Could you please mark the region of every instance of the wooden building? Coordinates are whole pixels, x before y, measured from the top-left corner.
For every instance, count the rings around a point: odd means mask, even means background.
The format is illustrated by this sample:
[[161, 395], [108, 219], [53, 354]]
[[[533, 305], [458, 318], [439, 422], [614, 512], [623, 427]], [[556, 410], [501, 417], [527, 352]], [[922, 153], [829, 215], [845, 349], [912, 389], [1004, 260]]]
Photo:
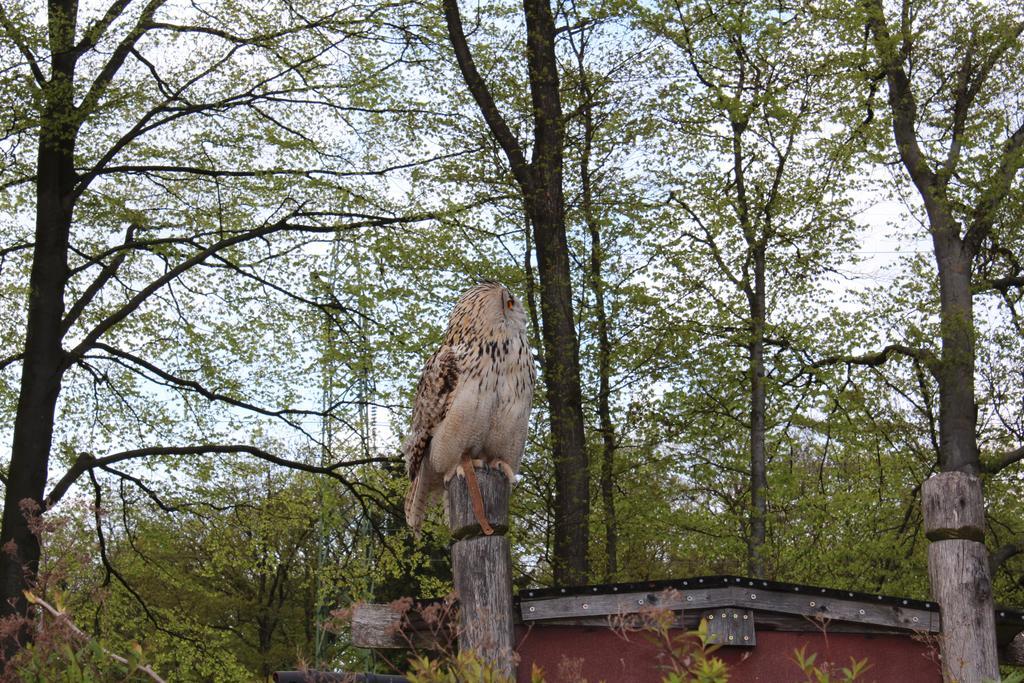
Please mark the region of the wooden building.
[[[371, 648], [410, 647], [421, 652], [433, 649], [453, 652], [457, 633], [460, 648], [471, 650], [503, 671], [516, 671], [517, 681], [529, 682], [534, 666], [542, 668], [548, 683], [658, 683], [673, 667], [673, 649], [686, 658], [687, 634], [702, 625], [705, 638], [717, 648], [713, 654], [728, 663], [731, 682], [787, 682], [807, 679], [797, 663], [797, 652], [837, 671], [860, 660], [870, 667], [859, 680], [883, 683], [938, 683], [943, 680], [939, 646], [942, 627], [937, 603], [734, 576], [706, 576], [665, 581], [522, 590], [513, 601], [509, 547], [504, 532], [508, 527], [508, 482], [493, 469], [476, 470], [493, 534], [484, 533], [471, 507], [465, 481], [455, 476], [449, 486], [454, 583], [463, 607], [456, 620], [438, 601], [410, 609], [411, 601], [387, 605], [359, 605], [353, 613], [352, 636], [354, 645]], [[1006, 662], [1024, 666], [1024, 610], [996, 608], [994, 616], [1001, 658]], [[969, 662], [973, 653], [964, 653], [963, 661]], [[945, 649], [956, 653], [956, 643]]]
[[[682, 638], [704, 619], [709, 640], [722, 646], [713, 654], [728, 663], [732, 681], [787, 682], [804, 679], [794, 659], [799, 648], [808, 656], [816, 654], [816, 663], [844, 668], [853, 660], [866, 660], [870, 667], [861, 681], [930, 683], [942, 681], [937, 638], [941, 627], [937, 604], [915, 600], [730, 576], [709, 576], [674, 580], [521, 591], [514, 604], [516, 654], [519, 660], [517, 681], [529, 681], [533, 664], [543, 668], [548, 683], [598, 683], [656, 683], [670, 670], [670, 645], [655, 638], [650, 624], [667, 617], [672, 620], [672, 638]], [[356, 611], [353, 622], [353, 643], [365, 647], [438, 647], [439, 629], [425, 625], [415, 612], [384, 605], [362, 605]], [[1010, 643], [1024, 634], [1024, 610], [998, 609], [995, 616], [1004, 661], [1021, 664], [1020, 655]]]

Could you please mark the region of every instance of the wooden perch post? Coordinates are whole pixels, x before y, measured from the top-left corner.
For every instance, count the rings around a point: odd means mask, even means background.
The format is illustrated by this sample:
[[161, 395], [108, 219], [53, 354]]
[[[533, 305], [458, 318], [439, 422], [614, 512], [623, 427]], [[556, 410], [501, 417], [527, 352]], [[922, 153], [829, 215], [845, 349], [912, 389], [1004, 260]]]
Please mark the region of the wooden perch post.
[[989, 557], [984, 541], [984, 509], [980, 479], [957, 470], [935, 474], [923, 483], [922, 494], [926, 537], [931, 541], [928, 550], [929, 579], [933, 598], [939, 604], [941, 617], [943, 681], [981, 682], [987, 680], [999, 680], [997, 648], [992, 589], [988, 566]]
[[487, 517], [494, 531], [492, 535], [484, 535], [474, 513], [466, 478], [457, 476], [451, 478], [446, 488], [446, 502], [451, 532], [453, 537], [452, 556], [455, 589], [459, 602], [459, 645], [461, 651], [471, 651], [493, 665], [496, 670], [514, 680], [516, 673], [516, 657], [513, 636], [513, 616], [510, 549], [507, 537], [509, 496], [511, 484], [501, 470], [484, 467], [474, 470]]

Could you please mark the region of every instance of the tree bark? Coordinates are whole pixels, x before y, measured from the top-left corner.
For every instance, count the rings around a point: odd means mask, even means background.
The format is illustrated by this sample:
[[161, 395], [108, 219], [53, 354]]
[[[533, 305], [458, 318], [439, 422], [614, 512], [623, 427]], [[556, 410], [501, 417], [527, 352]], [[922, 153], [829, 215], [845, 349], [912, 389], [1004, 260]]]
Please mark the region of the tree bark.
[[570, 264], [565, 227], [565, 209], [562, 183], [564, 137], [557, 61], [554, 48], [555, 24], [548, 0], [523, 0], [527, 32], [527, 62], [533, 108], [534, 136], [531, 161], [527, 162], [521, 146], [500, 113], [487, 86], [477, 70], [465, 37], [457, 0], [444, 0], [445, 19], [460, 71], [487, 124], [507, 158], [513, 175], [521, 191], [533, 229], [540, 284], [545, 385], [548, 403], [555, 477], [554, 546], [552, 559], [555, 583], [566, 585], [586, 583], [589, 575], [589, 465], [584, 440], [579, 354], [573, 313]]
[[[747, 246], [743, 276], [740, 283], [748, 305], [749, 322], [748, 357], [750, 416], [749, 442], [750, 462], [750, 488], [749, 533], [747, 539], [747, 560], [748, 572], [752, 577], [760, 578], [766, 575], [762, 551], [766, 541], [767, 484], [765, 442], [766, 424], [766, 394], [764, 356], [764, 343], [766, 319], [766, 235], [760, 234], [751, 214], [746, 187], [743, 135], [748, 125], [747, 113], [735, 111], [730, 113], [732, 137], [734, 188], [737, 220]], [[736, 88], [737, 96], [742, 95], [746, 72], [743, 55], [737, 55], [740, 59], [739, 80]]]
[[975, 349], [971, 279], [974, 256], [973, 249], [959, 238], [956, 224], [951, 217], [944, 216], [937, 226], [932, 224], [934, 251], [938, 268], [940, 299], [941, 359], [938, 367], [940, 462], [942, 471], [959, 471], [975, 475], [980, 472], [980, 459], [976, 436], [977, 410], [975, 402]]
[[[63, 0], [49, 3], [52, 58], [52, 74], [43, 89], [45, 101], [38, 143], [36, 192], [37, 210], [21, 383], [14, 424], [11, 461], [0, 534], [0, 581], [3, 591], [0, 615], [25, 614], [28, 606], [23, 594], [37, 574], [40, 557], [39, 539], [33, 531], [30, 517], [42, 512], [56, 405], [66, 364], [62, 345], [65, 290], [68, 276], [68, 247], [75, 196], [74, 152], [78, 127], [72, 98], [75, 57], [71, 48], [78, 3]], [[6, 639], [2, 648], [9, 655], [18, 644]]]
[[548, 0], [524, 0], [527, 34], [527, 59], [534, 115], [534, 147], [531, 165], [534, 182], [527, 199], [533, 221], [540, 279], [547, 384], [556, 485], [554, 549], [554, 582], [565, 585], [586, 583], [589, 577], [589, 465], [584, 440], [579, 355], [573, 314], [570, 266], [565, 226], [565, 211], [562, 182], [564, 137], [557, 60], [555, 53], [555, 23]]
[[766, 305], [765, 250], [761, 244], [753, 248], [754, 286], [749, 299], [751, 322], [751, 337], [749, 349], [750, 393], [750, 465], [751, 469], [750, 484], [751, 488], [750, 533], [748, 540], [748, 573], [755, 578], [765, 577], [765, 566], [763, 551], [766, 542], [767, 484], [765, 441], [766, 435], [766, 394], [764, 353], [765, 343]]
[[591, 175], [589, 167], [593, 133], [593, 115], [588, 105], [584, 112], [584, 151], [581, 161], [581, 175], [583, 212], [591, 240], [590, 269], [591, 285], [595, 299], [594, 305], [597, 330], [597, 359], [598, 381], [597, 408], [599, 424], [598, 428], [602, 438], [600, 488], [604, 519], [606, 560], [604, 582], [613, 582], [617, 574], [617, 552], [618, 526], [616, 514], [614, 488], [614, 470], [616, 445], [616, 430], [611, 414], [610, 399], [611, 349], [609, 320], [605, 297], [605, 285], [603, 277], [603, 257], [600, 227], [593, 212]]

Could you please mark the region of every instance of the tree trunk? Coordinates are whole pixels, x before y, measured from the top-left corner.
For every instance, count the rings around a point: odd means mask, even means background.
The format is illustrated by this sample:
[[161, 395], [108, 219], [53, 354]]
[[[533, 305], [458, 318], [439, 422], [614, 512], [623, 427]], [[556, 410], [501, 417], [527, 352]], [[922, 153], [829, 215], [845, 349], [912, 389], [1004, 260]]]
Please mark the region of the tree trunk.
[[[977, 411], [974, 394], [975, 350], [971, 277], [974, 254], [970, 246], [960, 239], [958, 225], [949, 217], [932, 217], [933, 244], [938, 268], [940, 295], [941, 358], [938, 366], [940, 467], [943, 473], [965, 473], [973, 478], [981, 471], [976, 435]], [[942, 612], [942, 648], [944, 681], [998, 680], [998, 661], [989, 557], [982, 537], [970, 538], [931, 539], [928, 556], [929, 575], [932, 593]], [[954, 495], [954, 491], [941, 490], [931, 491], [929, 479], [923, 491], [931, 497], [924, 501], [926, 513], [932, 506], [931, 516], [967, 516], [975, 520], [978, 534], [984, 530], [984, 506], [980, 483], [975, 480], [977, 495]]]
[[991, 582], [988, 567], [989, 556], [983, 538], [985, 523], [981, 482], [976, 476], [958, 471], [944, 471], [923, 482], [922, 493], [926, 535], [931, 542], [928, 548], [929, 576], [933, 598], [939, 603], [942, 627], [941, 647], [944, 680], [948, 682], [998, 680], [998, 655]]
[[[972, 476], [980, 471], [974, 386], [975, 355], [973, 309], [971, 286], [973, 264], [978, 248], [991, 224], [981, 211], [974, 214], [984, 219], [961, 236], [963, 227], [953, 216], [945, 179], [954, 175], [959, 157], [954, 144], [939, 176], [923, 152], [917, 137], [917, 102], [900, 54], [892, 51], [882, 5], [877, 2], [867, 24], [875, 35], [879, 52], [886, 61], [889, 106], [893, 116], [893, 138], [902, 162], [919, 193], [927, 213], [939, 278], [941, 357], [931, 368], [939, 386], [939, 464], [943, 473], [961, 472]], [[998, 677], [998, 655], [995, 648], [991, 575], [982, 538], [933, 539], [929, 551], [929, 573], [933, 596], [942, 611], [942, 647], [944, 679], [949, 682], [956, 680], [982, 680], [983, 676]], [[985, 518], [982, 496], [962, 498], [939, 495], [930, 508], [931, 515], [949, 516], [958, 511], [977, 521]], [[965, 117], [970, 105], [964, 90], [956, 93], [956, 116]], [[992, 194], [976, 201], [994, 206], [1005, 197], [1005, 188]], [[964, 125], [961, 117], [953, 134]]]
[[525, 208], [533, 228], [540, 286], [544, 375], [549, 411], [556, 488], [555, 493], [553, 566], [555, 583], [566, 585], [585, 583], [589, 574], [589, 468], [584, 436], [578, 343], [575, 331], [569, 257], [565, 227], [565, 210], [562, 184], [564, 135], [557, 63], [554, 46], [555, 26], [548, 0], [523, 0], [527, 32], [527, 60], [534, 125], [533, 158], [527, 163], [523, 149], [499, 111], [486, 84], [476, 68], [465, 37], [457, 0], [443, 0], [446, 24], [460, 70], [492, 134], [504, 152], [523, 196]]
[[940, 463], [942, 471], [959, 471], [977, 475], [981, 469], [976, 437], [977, 413], [974, 388], [975, 356], [973, 309], [971, 282], [973, 251], [959, 238], [956, 224], [950, 218], [944, 221], [948, 225], [932, 226], [934, 249], [938, 268], [940, 295], [940, 319], [942, 352], [938, 375], [940, 409], [939, 414]]
[[579, 376], [578, 346], [573, 319], [568, 255], [564, 227], [552, 213], [561, 209], [545, 203], [534, 207], [533, 216], [541, 288], [542, 332], [546, 370], [545, 380], [550, 418], [556, 489], [554, 531], [554, 579], [556, 584], [571, 585], [586, 583], [589, 572], [587, 553], [589, 542], [589, 473], [583, 433], [582, 398]]
[[532, 180], [526, 202], [533, 223], [540, 281], [547, 385], [556, 486], [554, 546], [554, 580], [558, 585], [584, 584], [589, 578], [589, 467], [584, 437], [578, 344], [574, 322], [569, 255], [565, 227], [565, 210], [562, 184], [564, 132], [559, 88], [558, 65], [554, 47], [555, 25], [548, 0], [524, 0], [527, 35], [527, 59], [534, 115], [534, 148], [531, 162]]
[[755, 578], [762, 578], [765, 574], [763, 551], [766, 539], [766, 494], [767, 488], [765, 444], [766, 402], [764, 355], [764, 343], [766, 316], [765, 250], [759, 246], [754, 249], [754, 288], [749, 301], [751, 320], [751, 337], [749, 349], [750, 393], [751, 406], [750, 445], [751, 488], [750, 533], [748, 540], [748, 573]]
[[[66, 360], [62, 347], [65, 285], [68, 277], [68, 246], [74, 203], [74, 152], [77, 130], [72, 94], [75, 59], [70, 47], [74, 34], [76, 3], [67, 0], [50, 4], [52, 76], [44, 88], [45, 102], [38, 145], [37, 212], [21, 382], [14, 424], [11, 460], [0, 535], [0, 580], [3, 592], [0, 615], [26, 614], [27, 604], [22, 591], [30, 587], [39, 570], [40, 545], [29, 518], [42, 512], [57, 401]], [[18, 644], [8, 639], [3, 644], [4, 655], [10, 655]], [[20, 637], [31, 637], [27, 630]]]
[[[737, 111], [730, 114], [732, 134], [733, 167], [736, 216], [748, 250], [741, 286], [747, 300], [750, 319], [748, 344], [750, 388], [750, 482], [749, 534], [747, 540], [747, 558], [748, 572], [752, 577], [761, 578], [765, 573], [762, 551], [765, 543], [766, 493], [765, 422], [766, 398], [764, 359], [764, 340], [766, 317], [766, 237], [760, 235], [752, 219], [746, 190], [743, 139], [748, 123], [746, 113]], [[745, 62], [741, 60], [737, 93], [742, 94], [745, 81]]]
[[604, 583], [614, 582], [617, 572], [617, 550], [618, 530], [614, 491], [614, 465], [616, 446], [615, 426], [611, 418], [610, 399], [611, 350], [609, 319], [605, 297], [605, 283], [603, 277], [604, 254], [602, 249], [601, 228], [593, 207], [593, 186], [590, 166], [596, 129], [593, 114], [595, 103], [588, 77], [585, 60], [585, 41], [581, 41], [577, 53], [578, 77], [581, 91], [583, 130], [583, 146], [580, 160], [581, 202], [583, 215], [591, 241], [589, 282], [594, 295], [594, 311], [597, 329], [597, 361], [598, 383], [597, 406], [599, 429], [602, 439], [599, 482], [605, 535], [605, 560]]

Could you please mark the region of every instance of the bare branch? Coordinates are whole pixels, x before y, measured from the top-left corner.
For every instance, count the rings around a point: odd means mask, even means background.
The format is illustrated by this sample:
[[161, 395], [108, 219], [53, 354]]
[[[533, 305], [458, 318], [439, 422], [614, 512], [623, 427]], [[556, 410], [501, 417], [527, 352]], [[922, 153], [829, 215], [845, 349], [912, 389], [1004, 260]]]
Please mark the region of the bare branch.
[[44, 510], [50, 509], [59, 502], [78, 478], [85, 472], [128, 460], [160, 456], [212, 455], [223, 454], [241, 454], [250, 455], [270, 463], [296, 470], [329, 476], [349, 486], [350, 482], [341, 475], [338, 470], [367, 464], [396, 463], [398, 458], [372, 457], [336, 462], [332, 464], [319, 466], [283, 458], [267, 451], [253, 446], [241, 444], [205, 444], [193, 446], [156, 446], [124, 451], [98, 458], [88, 453], [81, 453], [72, 466], [55, 485], [44, 501]]
[[341, 171], [323, 168], [297, 169], [276, 168], [247, 170], [236, 170], [218, 169], [179, 165], [130, 165], [106, 166], [90, 172], [93, 177], [118, 173], [131, 174], [156, 174], [160, 173], [193, 175], [213, 178], [226, 177], [254, 178], [276, 176], [298, 176], [308, 178], [322, 176], [343, 178], [348, 177], [384, 176], [389, 173], [479, 152], [481, 148], [471, 148], [454, 152], [434, 155], [404, 163], [386, 166], [369, 170], [349, 171]]
[[213, 230], [205, 232], [199, 232], [188, 236], [159, 238], [144, 240], [132, 240], [106, 249], [98, 254], [88, 255], [75, 250], [76, 254], [83, 258], [84, 262], [69, 270], [69, 274], [73, 276], [97, 264], [102, 264], [104, 259], [115, 255], [123, 251], [135, 249], [142, 250], [152, 250], [156, 247], [172, 245], [184, 246], [199, 249], [201, 245], [196, 241], [202, 238], [222, 234]]
[[936, 174], [928, 163], [917, 137], [917, 103], [904, 64], [908, 57], [910, 32], [908, 28], [903, 29], [904, 42], [902, 50], [896, 51], [886, 20], [882, 0], [869, 0], [868, 28], [871, 33], [876, 51], [886, 74], [889, 93], [889, 102], [893, 117], [893, 131], [900, 157], [929, 210], [935, 210], [938, 199], [931, 190], [938, 184]]
[[102, 17], [100, 17], [93, 21], [85, 31], [81, 40], [75, 48], [75, 52], [79, 55], [83, 54], [87, 51], [95, 46], [107, 31], [112, 23], [123, 13], [132, 0], [114, 0]]
[[35, 244], [34, 242], [19, 242], [10, 246], [0, 249], [0, 263], [9, 255], [17, 252], [34, 248]]
[[872, 367], [883, 366], [893, 355], [900, 355], [916, 360], [926, 367], [933, 375], [937, 372], [938, 361], [930, 351], [898, 344], [890, 344], [879, 351], [858, 356], [852, 355], [837, 355], [824, 358], [812, 363], [807, 367], [817, 369], [838, 364], [858, 365]]
[[102, 288], [117, 272], [123, 262], [130, 252], [124, 246], [132, 241], [137, 225], [133, 224], [127, 228], [121, 251], [115, 255], [113, 259], [101, 269], [101, 271], [94, 280], [76, 301], [63, 319], [61, 329], [62, 335], [67, 332]]
[[19, 353], [10, 356], [6, 358], [0, 359], [0, 372], [8, 366], [16, 362], [20, 361], [23, 357], [23, 353]]
[[37, 84], [41, 86], [45, 84], [47, 80], [38, 63], [35, 57], [8, 16], [2, 4], [0, 4], [0, 25], [25, 59], [30, 69]]
[[982, 459], [981, 466], [982, 471], [991, 474], [995, 474], [1016, 463], [1024, 460], [1024, 445], [1014, 450]]
[[[94, 109], [103, 93], [119, 71], [128, 55], [133, 51], [135, 45], [146, 31], [156, 12], [167, 0], [149, 0], [137, 22], [128, 33], [120, 42], [94, 80], [78, 107], [79, 111], [88, 113]], [[119, 1], [114, 4], [108, 11], [120, 12], [123, 6], [118, 10]], [[98, 28], [106, 18], [106, 16], [90, 28]], [[83, 39], [83, 43], [90, 38], [88, 34]], [[116, 14], [109, 19], [114, 20]]]
[[280, 30], [263, 34], [245, 35], [234, 34], [224, 30], [206, 26], [150, 21], [145, 25], [146, 30], [155, 29], [175, 33], [196, 33], [214, 36], [231, 43], [242, 46], [260, 45], [264, 46], [284, 37], [317, 28], [322, 28], [337, 15], [336, 11], [334, 14], [313, 18], [300, 24], [290, 25]]
[[143, 610], [147, 618], [154, 626], [158, 630], [178, 638], [195, 641], [184, 634], [164, 627], [139, 593], [113, 565], [107, 552], [106, 540], [101, 521], [102, 508], [102, 490], [93, 472], [90, 470], [89, 474], [94, 493], [94, 502], [93, 511], [98, 544], [100, 552], [100, 559], [105, 571], [104, 587], [109, 584], [110, 577], [114, 577], [128, 592]]
[[[363, 228], [405, 224], [427, 220], [431, 216], [392, 217], [372, 216], [356, 214], [342, 214], [355, 220], [351, 223], [340, 225], [295, 224], [286, 219], [254, 229], [241, 232], [213, 244], [180, 263], [149, 284], [121, 307], [95, 326], [76, 347], [67, 354], [67, 362], [73, 362], [83, 356], [106, 332], [129, 316], [156, 292], [192, 268], [204, 262], [207, 258], [232, 246], [249, 241], [266, 237], [276, 233], [290, 231], [332, 233], [342, 229], [355, 230]], [[295, 212], [291, 218], [321, 216], [324, 212]]]
[[322, 416], [321, 411], [290, 409], [271, 410], [236, 398], [210, 390], [198, 382], [179, 377], [170, 373], [142, 358], [120, 349], [115, 348], [102, 342], [96, 342], [94, 348], [105, 352], [116, 358], [120, 358], [148, 371], [173, 386], [190, 390], [211, 401], [217, 401], [270, 417], [282, 418], [292, 426], [299, 427], [287, 418], [291, 416]]
[[735, 276], [730, 268], [726, 263], [718, 244], [714, 238], [713, 233], [698, 214], [692, 208], [688, 203], [674, 192], [669, 192], [669, 201], [677, 203], [683, 210], [701, 229], [707, 237], [703, 238], [687, 233], [683, 233], [708, 247], [721, 273], [740, 290], [744, 287], [739, 277]]
[[1024, 536], [1010, 543], [1005, 544], [990, 554], [989, 560], [990, 572], [993, 577], [997, 571], [1007, 560], [1016, 555], [1024, 553]]
[[154, 490], [147, 485], [140, 479], [112, 467], [108, 466], [100, 466], [100, 469], [121, 479], [131, 483], [144, 492], [147, 497], [158, 507], [165, 512], [178, 512], [182, 508], [165, 503]]
[[533, 177], [522, 149], [497, 107], [489, 88], [477, 69], [466, 39], [457, 0], [443, 0], [443, 7], [449, 35], [458, 64], [468, 87], [479, 107], [489, 128], [504, 152], [510, 164], [511, 170], [520, 186], [529, 194], [528, 190], [533, 184]]
[[1009, 192], [1015, 177], [1024, 162], [1024, 123], [1004, 142], [998, 164], [985, 185], [985, 189], [980, 195], [972, 212], [964, 241], [976, 251], [990, 231], [997, 211]]
[[972, 292], [976, 294], [995, 291], [1006, 294], [1012, 289], [1017, 288], [1024, 288], [1024, 274], [1004, 277], [981, 280], [972, 287]]

